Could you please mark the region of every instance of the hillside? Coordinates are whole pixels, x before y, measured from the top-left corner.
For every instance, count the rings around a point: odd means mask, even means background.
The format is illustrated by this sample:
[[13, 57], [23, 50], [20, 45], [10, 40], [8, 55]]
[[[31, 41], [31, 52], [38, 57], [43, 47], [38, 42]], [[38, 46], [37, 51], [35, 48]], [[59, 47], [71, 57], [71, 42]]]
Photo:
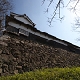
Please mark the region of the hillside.
[[17, 73], [21, 73], [34, 70], [35, 69], [47, 68], [60, 67], [65, 67], [80, 66], [80, 54], [79, 54], [65, 50], [66, 49], [58, 48], [58, 47], [56, 48], [52, 46], [46, 44], [42, 44], [42, 43], [30, 40], [29, 42], [29, 40], [24, 37], [26, 36], [18, 36], [14, 34], [8, 33], [6, 34], [1, 37], [0, 38], [0, 73], [1, 77], [3, 75], [12, 75]]

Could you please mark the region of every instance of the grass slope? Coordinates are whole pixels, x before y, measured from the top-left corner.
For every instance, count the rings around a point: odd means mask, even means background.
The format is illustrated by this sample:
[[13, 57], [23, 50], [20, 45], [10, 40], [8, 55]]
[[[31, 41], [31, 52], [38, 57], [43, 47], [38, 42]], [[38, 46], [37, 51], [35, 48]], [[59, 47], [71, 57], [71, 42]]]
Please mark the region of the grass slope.
[[13, 76], [0, 77], [0, 80], [80, 80], [80, 67], [75, 67], [71, 68], [57, 68], [45, 69], [37, 70], [28, 72], [21, 74], [17, 74]]

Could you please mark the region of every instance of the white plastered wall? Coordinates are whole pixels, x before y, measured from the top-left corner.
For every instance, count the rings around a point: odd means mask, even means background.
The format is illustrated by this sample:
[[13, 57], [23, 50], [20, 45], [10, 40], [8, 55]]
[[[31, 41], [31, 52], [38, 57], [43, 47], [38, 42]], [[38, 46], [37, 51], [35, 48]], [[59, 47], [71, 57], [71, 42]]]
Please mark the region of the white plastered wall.
[[9, 22], [8, 24], [14, 27], [23, 29], [31, 33], [41, 37], [47, 39], [47, 40], [51, 40], [64, 45], [67, 46], [67, 44], [61, 41], [55, 39], [54, 41], [53, 38], [51, 38], [45, 35], [38, 33], [40, 32], [35, 32], [28, 28], [27, 30], [27, 27], [23, 26], [24, 25], [17, 24], [13, 22]]
[[28, 20], [23, 17], [14, 16], [14, 18], [26, 24], [28, 24], [32, 26], [33, 26]]

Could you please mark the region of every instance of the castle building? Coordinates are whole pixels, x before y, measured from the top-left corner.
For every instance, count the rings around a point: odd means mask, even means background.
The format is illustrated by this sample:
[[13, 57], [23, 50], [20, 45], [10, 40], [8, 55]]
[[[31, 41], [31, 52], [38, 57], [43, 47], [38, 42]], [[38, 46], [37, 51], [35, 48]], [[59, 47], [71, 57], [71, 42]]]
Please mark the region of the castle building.
[[43, 42], [43, 43], [58, 47], [61, 47], [66, 49], [66, 47], [68, 47], [73, 51], [75, 52], [77, 50], [75, 50], [76, 48], [79, 53], [80, 49], [79, 47], [74, 45], [74, 46], [73, 48], [73, 44], [72, 44], [68, 42], [57, 38], [45, 32], [42, 32], [35, 27], [35, 23], [25, 14], [22, 15], [11, 12], [10, 15], [11, 16], [6, 16], [6, 26], [5, 27], [7, 32], [13, 33], [17, 35], [23, 35], [29, 38], [30, 39], [34, 40], [35, 41]]

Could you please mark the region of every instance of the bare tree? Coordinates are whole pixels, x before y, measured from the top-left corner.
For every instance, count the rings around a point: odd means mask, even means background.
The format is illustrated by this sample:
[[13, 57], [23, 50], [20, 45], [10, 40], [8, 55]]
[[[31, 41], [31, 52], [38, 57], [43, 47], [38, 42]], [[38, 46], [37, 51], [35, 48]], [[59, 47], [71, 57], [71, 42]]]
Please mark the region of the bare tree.
[[[64, 4], [64, 3], [66, 0], [57, 0], [57, 1], [56, 0], [48, 0], [49, 2], [48, 6], [47, 6], [46, 12], [48, 12], [49, 11], [49, 8], [51, 5], [55, 5], [55, 8], [53, 11], [51, 18], [48, 18], [48, 21], [50, 26], [54, 18], [55, 19], [56, 15], [58, 15], [58, 17], [60, 21], [64, 18], [64, 16], [61, 17], [61, 9], [66, 7], [67, 8], [69, 6], [70, 8], [68, 8], [76, 14], [76, 16], [79, 16], [77, 15], [77, 6], [79, 6], [80, 3], [80, 0], [68, 0], [68, 3], [67, 4]], [[45, 1], [47, 1], [47, 0], [42, 0], [42, 4], [44, 4], [45, 3]], [[55, 2], [56, 2], [56, 5], [55, 5]], [[79, 7], [78, 7], [79, 8]]]
[[[10, 0], [0, 0], [0, 25], [3, 25], [4, 25], [5, 15], [7, 15], [12, 8], [12, 6]], [[0, 26], [0, 27], [1, 27], [2, 26]]]

